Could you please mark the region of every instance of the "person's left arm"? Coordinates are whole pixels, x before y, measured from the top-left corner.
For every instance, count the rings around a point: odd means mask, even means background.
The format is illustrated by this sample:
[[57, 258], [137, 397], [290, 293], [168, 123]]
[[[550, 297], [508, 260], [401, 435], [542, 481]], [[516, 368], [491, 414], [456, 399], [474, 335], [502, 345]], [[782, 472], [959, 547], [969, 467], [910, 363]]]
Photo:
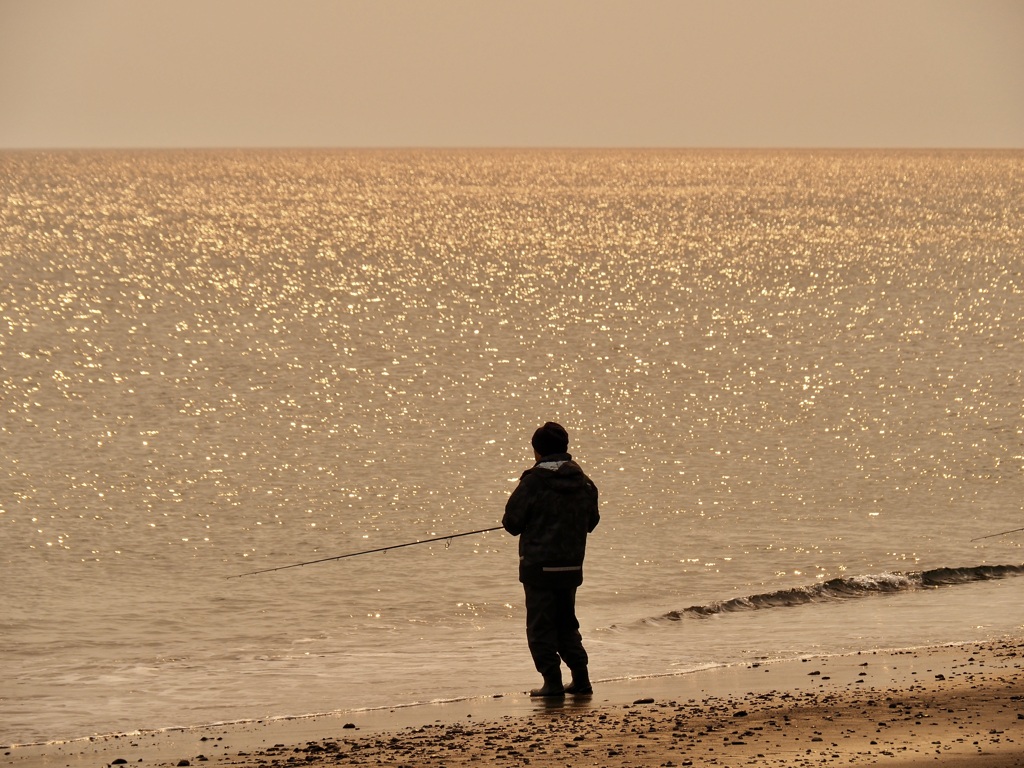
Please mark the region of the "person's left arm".
[[502, 525], [512, 536], [517, 536], [525, 530], [529, 518], [530, 500], [532, 495], [530, 491], [530, 474], [529, 470], [521, 476], [519, 483], [506, 503], [504, 515], [502, 519]]

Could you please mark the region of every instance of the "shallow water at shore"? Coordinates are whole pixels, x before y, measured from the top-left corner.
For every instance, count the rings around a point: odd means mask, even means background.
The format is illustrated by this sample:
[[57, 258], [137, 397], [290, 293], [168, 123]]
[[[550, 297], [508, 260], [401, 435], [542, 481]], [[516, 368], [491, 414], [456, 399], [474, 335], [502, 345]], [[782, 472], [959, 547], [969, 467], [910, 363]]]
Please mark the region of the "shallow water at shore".
[[504, 758], [525, 765], [562, 765], [568, 759], [598, 762], [611, 768], [646, 763], [693, 764], [771, 759], [777, 765], [837, 764], [900, 760], [900, 765], [970, 765], [1005, 768], [1019, 764], [1023, 749], [1018, 737], [1021, 640], [1010, 637], [1000, 641], [823, 657], [802, 657], [799, 661], [740, 664], [699, 672], [601, 684], [592, 696], [539, 700], [522, 694], [467, 699], [432, 705], [178, 729], [53, 744], [6, 748], [5, 765], [28, 768], [57, 764], [71, 768], [122, 762], [172, 766], [185, 761], [216, 765], [346, 764], [415, 764], [457, 766]]

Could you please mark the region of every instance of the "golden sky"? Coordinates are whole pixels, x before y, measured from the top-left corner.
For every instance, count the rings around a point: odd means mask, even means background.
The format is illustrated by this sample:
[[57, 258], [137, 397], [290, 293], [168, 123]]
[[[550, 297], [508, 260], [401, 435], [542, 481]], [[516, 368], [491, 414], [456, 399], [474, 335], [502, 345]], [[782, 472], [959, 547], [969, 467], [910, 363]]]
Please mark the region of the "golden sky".
[[507, 147], [1024, 147], [1024, 1], [1010, 0], [0, 0], [0, 148], [113, 147]]

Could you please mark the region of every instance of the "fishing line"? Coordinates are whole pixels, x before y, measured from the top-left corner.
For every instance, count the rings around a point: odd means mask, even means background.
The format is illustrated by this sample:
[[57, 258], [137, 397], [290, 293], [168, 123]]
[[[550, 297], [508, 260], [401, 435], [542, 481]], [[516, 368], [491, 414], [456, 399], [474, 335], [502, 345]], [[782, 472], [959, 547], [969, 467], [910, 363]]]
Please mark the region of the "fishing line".
[[1001, 536], [1022, 531], [1024, 531], [1024, 527], [1010, 530], [978, 537], [970, 540], [972, 542], [978, 541], [984, 539]]

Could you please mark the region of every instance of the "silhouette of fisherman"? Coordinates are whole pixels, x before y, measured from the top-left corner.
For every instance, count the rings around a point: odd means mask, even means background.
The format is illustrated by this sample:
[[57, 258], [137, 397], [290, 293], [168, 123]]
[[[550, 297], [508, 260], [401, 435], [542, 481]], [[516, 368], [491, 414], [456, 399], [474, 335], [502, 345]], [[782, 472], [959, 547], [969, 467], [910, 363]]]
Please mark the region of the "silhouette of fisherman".
[[[528, 645], [536, 667], [543, 677], [543, 687], [531, 691], [531, 696], [559, 697], [567, 693], [580, 695], [593, 693], [588, 671], [588, 656], [583, 644], [575, 611], [576, 592], [583, 580], [583, 566], [587, 536], [599, 523], [598, 490], [568, 452], [568, 434], [560, 424], [548, 422], [535, 431], [531, 441], [536, 463], [524, 472], [506, 504], [502, 525], [512, 536], [519, 536], [519, 580], [524, 585]], [[562, 686], [561, 662], [565, 663], [572, 675], [570, 685]]]

